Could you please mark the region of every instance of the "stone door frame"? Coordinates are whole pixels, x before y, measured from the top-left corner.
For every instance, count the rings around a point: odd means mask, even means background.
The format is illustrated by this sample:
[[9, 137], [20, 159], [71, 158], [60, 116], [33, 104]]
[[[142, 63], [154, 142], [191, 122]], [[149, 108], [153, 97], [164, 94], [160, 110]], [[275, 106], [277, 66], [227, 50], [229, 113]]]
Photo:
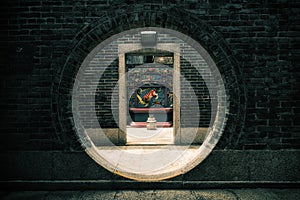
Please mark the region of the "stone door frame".
[[[126, 73], [125, 54], [134, 51], [140, 50], [144, 48], [141, 44], [119, 44], [118, 47], [119, 69], [119, 123], [118, 136], [119, 144], [124, 145], [127, 143], [127, 137], [126, 133], [127, 123], [127, 114], [128, 110], [127, 101], [128, 101], [127, 96], [127, 85], [125, 77]], [[159, 50], [168, 51], [174, 53], [174, 58], [173, 67], [174, 71], [173, 76], [173, 94], [175, 98], [173, 98], [173, 128], [174, 144], [180, 144], [181, 133], [180, 122], [180, 47], [178, 44], [170, 43], [164, 43], [162, 44], [157, 44], [154, 48]]]

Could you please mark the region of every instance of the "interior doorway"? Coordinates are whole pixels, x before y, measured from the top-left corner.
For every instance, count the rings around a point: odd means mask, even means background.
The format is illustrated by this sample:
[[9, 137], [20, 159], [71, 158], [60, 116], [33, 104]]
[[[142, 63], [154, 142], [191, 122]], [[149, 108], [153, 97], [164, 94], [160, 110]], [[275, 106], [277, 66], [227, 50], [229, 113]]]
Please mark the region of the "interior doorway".
[[[148, 50], [149, 51], [137, 52], [133, 52], [125, 54], [126, 88], [127, 92], [127, 106], [126, 141], [126, 145], [161, 145], [174, 144], [173, 111], [173, 92], [174, 58], [173, 53], [164, 51]], [[149, 123], [152, 123], [153, 127], [149, 129]]]

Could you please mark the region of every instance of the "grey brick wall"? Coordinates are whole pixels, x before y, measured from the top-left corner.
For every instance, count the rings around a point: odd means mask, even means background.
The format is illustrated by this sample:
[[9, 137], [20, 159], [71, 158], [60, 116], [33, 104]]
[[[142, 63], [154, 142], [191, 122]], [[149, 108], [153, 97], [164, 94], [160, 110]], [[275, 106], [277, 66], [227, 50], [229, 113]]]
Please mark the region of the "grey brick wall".
[[[82, 95], [91, 97], [84, 100], [85, 104], [81, 116], [86, 115], [83, 119], [85, 128], [95, 128], [100, 126], [103, 128], [118, 128], [117, 120], [112, 113], [112, 108], [114, 113], [118, 112], [118, 104], [111, 103], [113, 94], [116, 95], [113, 91], [117, 85], [118, 79], [118, 60], [114, 60], [109, 66], [108, 64], [111, 60], [116, 58], [118, 50], [117, 44], [140, 44], [140, 35], [137, 31], [134, 35], [127, 34], [108, 45], [92, 59], [83, 73], [83, 78], [81, 79], [82, 85], [85, 91]], [[181, 74], [186, 79], [181, 86], [181, 104], [184, 109], [182, 109], [182, 116], [191, 115], [196, 109], [200, 108], [200, 119], [191, 120], [191, 118], [181, 118], [181, 123], [182, 127], [207, 127], [210, 125], [211, 115], [211, 105], [210, 100], [215, 97], [210, 96], [206, 83], [210, 84], [214, 82], [214, 78], [209, 69], [207, 64], [199, 54], [185, 43], [176, 37], [166, 34], [158, 34], [157, 39], [157, 43], [162, 44], [162, 43], [175, 44], [175, 43], [181, 46]], [[87, 105], [91, 101], [95, 101], [93, 97], [94, 87], [90, 87], [92, 77], [90, 73], [94, 73], [98, 70], [102, 71], [101, 69], [105, 70], [101, 76], [97, 88], [96, 95], [96, 110], [99, 124], [92, 119], [92, 115], [87, 114], [87, 112], [93, 113], [93, 107], [88, 108]], [[184, 90], [190, 86], [183, 85], [187, 83], [191, 84], [191, 88], [198, 98], [194, 100], [190, 92]], [[200, 72], [188, 61], [184, 57], [190, 60], [197, 65], [201, 65], [201, 69]], [[205, 75], [205, 80], [201, 77]]]
[[[119, 62], [117, 58], [112, 64], [107, 67], [99, 81], [97, 88], [95, 99], [95, 109], [97, 113], [98, 122], [102, 128], [117, 128], [118, 126], [118, 119], [114, 118], [113, 112], [118, 112], [118, 108], [112, 109], [113, 107], [113, 103], [111, 102], [113, 97], [113, 90], [116, 86], [119, 78], [118, 73], [119, 66]], [[88, 128], [98, 127], [94, 126], [90, 125]], [[117, 96], [116, 99], [118, 98]]]
[[[208, 84], [213, 81], [210, 73], [206, 74], [201, 74], [187, 61], [182, 57], [180, 61], [181, 73], [190, 84], [194, 92], [198, 99], [197, 100], [197, 107], [192, 106], [196, 104], [195, 99], [191, 99], [187, 91], [182, 89], [181, 94], [181, 104], [190, 105], [183, 107], [187, 109], [181, 111], [186, 113], [187, 115], [194, 112], [196, 108], [199, 109], [199, 124], [193, 124], [193, 121], [191, 121], [190, 117], [185, 119], [186, 118], [181, 118], [181, 122], [184, 127], [209, 127], [211, 118], [211, 101], [216, 98], [214, 96], [210, 96], [209, 91], [206, 85], [206, 80]], [[201, 76], [207, 76], [205, 81]], [[186, 87], [182, 85], [181, 88]]]
[[272, 1], [198, 1], [153, 1], [149, 3], [142, 1], [65, 1], [13, 0], [1, 2], [0, 12], [1, 102], [1, 135], [0, 148], [4, 150], [48, 150], [81, 149], [74, 134], [71, 109], [69, 104], [63, 104], [71, 97], [72, 85], [79, 66], [88, 53], [100, 42], [112, 35], [131, 28], [150, 26], [164, 27], [176, 30], [186, 34], [196, 40], [211, 54], [221, 73], [231, 102], [228, 122], [223, 135], [218, 144], [218, 149], [299, 149], [299, 71], [299, 2], [278, 0]]

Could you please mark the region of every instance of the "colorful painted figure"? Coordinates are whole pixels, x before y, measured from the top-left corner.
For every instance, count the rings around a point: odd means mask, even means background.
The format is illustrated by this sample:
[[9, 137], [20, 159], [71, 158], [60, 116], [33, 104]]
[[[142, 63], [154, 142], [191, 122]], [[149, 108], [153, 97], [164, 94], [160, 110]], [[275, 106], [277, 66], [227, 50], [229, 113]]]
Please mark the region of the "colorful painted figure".
[[137, 97], [138, 99], [140, 104], [145, 105], [146, 108], [149, 104], [152, 98], [155, 97], [155, 99], [158, 99], [158, 94], [154, 91], [156, 90], [150, 90], [148, 93], [143, 96], [143, 98], [141, 98], [137, 93]]

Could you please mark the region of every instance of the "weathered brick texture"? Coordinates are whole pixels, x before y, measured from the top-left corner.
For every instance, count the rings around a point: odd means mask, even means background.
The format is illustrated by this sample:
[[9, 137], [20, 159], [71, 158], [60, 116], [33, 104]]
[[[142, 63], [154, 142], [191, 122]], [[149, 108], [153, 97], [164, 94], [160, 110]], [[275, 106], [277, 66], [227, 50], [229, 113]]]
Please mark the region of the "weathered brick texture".
[[0, 41], [1, 111], [1, 135], [0, 148], [4, 150], [46, 150], [81, 149], [75, 137], [72, 119], [71, 105], [62, 103], [71, 98], [73, 81], [78, 69], [86, 55], [99, 43], [110, 36], [128, 29], [147, 26], [163, 27], [176, 30], [188, 35], [199, 42], [212, 56], [221, 73], [229, 96], [230, 106], [227, 125], [217, 148], [242, 149], [299, 149], [300, 118], [299, 113], [299, 9], [300, 5], [298, 1], [269, 0], [239, 1], [241, 0], [215, 1], [204, 0], [196, 1], [153, 1], [149, 4], [145, 1], [125, 0], [114, 1], [110, 0], [78, 0], [74, 1], [38, 0], [12, 0], [0, 2]]

